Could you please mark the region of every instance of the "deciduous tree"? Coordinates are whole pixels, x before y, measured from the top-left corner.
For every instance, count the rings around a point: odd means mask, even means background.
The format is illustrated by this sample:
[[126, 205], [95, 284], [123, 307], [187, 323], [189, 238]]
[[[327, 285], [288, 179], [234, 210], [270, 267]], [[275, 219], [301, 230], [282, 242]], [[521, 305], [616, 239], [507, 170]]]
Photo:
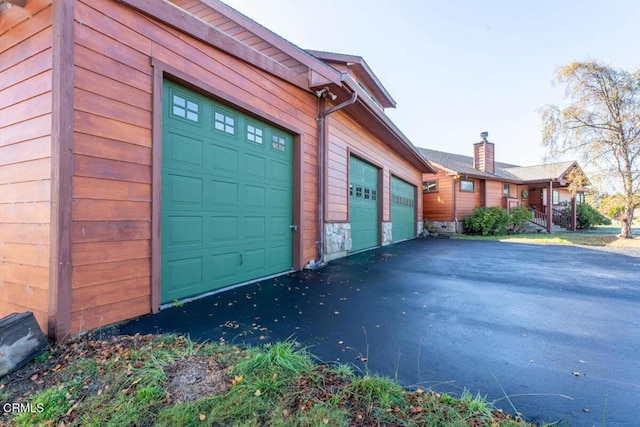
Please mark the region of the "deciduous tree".
[[631, 72], [615, 68], [597, 61], [570, 62], [559, 69], [556, 75], [556, 82], [566, 85], [565, 99], [567, 103], [561, 107], [550, 105], [544, 107], [542, 115], [543, 127], [543, 143], [553, 153], [570, 153], [579, 155], [587, 166], [593, 167], [612, 178], [624, 199], [624, 206], [620, 237], [632, 238], [631, 226], [634, 210], [637, 205], [637, 199], [633, 196], [640, 191], [640, 69]]

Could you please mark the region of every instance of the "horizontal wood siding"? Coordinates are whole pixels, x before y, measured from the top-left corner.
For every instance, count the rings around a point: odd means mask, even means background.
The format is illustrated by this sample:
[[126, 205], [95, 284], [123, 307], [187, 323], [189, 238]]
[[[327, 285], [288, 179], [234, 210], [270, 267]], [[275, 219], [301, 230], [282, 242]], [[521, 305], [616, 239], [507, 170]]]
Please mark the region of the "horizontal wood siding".
[[427, 221], [454, 221], [453, 206], [453, 197], [454, 181], [452, 176], [448, 176], [445, 171], [439, 169], [437, 175], [429, 174], [423, 174], [423, 181], [437, 180], [437, 192], [422, 194], [424, 218]]
[[[501, 181], [485, 180], [485, 200], [484, 205], [488, 207], [495, 206], [504, 208], [503, 195], [503, 184]], [[511, 184], [511, 190], [515, 195], [516, 186], [515, 184]]]
[[467, 191], [460, 191], [460, 182], [455, 182], [456, 190], [456, 200], [457, 218], [460, 222], [466, 217], [472, 214], [474, 207], [483, 206], [484, 202], [484, 194], [485, 180], [475, 179], [475, 191], [471, 192]]
[[92, 328], [150, 312], [151, 266], [151, 222], [153, 76], [152, 57], [224, 93], [301, 131], [303, 146], [303, 259], [315, 258], [315, 236], [317, 190], [315, 173], [317, 165], [316, 123], [317, 101], [313, 95], [237, 59], [111, 0], [79, 0], [75, 9], [76, 75], [73, 201], [72, 286], [72, 330], [77, 331]]
[[0, 13], [0, 317], [15, 312], [32, 311], [42, 329], [47, 332], [49, 271], [51, 179], [50, 160], [51, 156], [52, 26], [51, 0], [32, 0], [23, 8], [14, 7]]
[[[348, 178], [349, 150], [354, 154], [375, 165], [382, 168], [382, 181], [380, 185], [380, 199], [382, 203], [382, 221], [390, 221], [390, 177], [392, 173], [421, 190], [422, 174], [398, 154], [392, 151], [381, 141], [343, 112], [339, 111], [328, 117], [329, 128], [327, 166], [327, 222], [343, 222], [349, 220], [347, 210], [349, 194], [348, 189]], [[417, 196], [416, 221], [422, 221], [422, 198]]]

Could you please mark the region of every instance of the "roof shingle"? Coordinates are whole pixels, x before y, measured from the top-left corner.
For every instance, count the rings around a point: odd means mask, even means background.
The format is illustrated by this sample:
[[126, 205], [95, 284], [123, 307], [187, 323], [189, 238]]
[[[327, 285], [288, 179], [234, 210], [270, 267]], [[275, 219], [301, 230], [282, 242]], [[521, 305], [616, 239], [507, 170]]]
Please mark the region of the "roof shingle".
[[450, 153], [418, 147], [418, 151], [430, 162], [436, 166], [447, 170], [455, 174], [481, 178], [502, 180], [507, 181], [528, 182], [545, 181], [561, 178], [572, 166], [576, 165], [576, 161], [568, 161], [528, 166], [521, 166], [499, 162], [495, 162], [495, 173], [492, 174], [484, 172], [473, 167], [473, 157]]

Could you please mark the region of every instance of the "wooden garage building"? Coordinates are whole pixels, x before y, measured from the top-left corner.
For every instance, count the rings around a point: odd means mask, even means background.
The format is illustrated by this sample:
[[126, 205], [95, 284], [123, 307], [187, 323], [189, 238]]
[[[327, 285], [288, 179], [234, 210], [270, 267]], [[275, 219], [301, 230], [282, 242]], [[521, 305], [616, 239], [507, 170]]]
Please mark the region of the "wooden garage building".
[[215, 291], [229, 286], [308, 267], [357, 251], [417, 236], [422, 222], [421, 174], [435, 171], [383, 112], [396, 104], [360, 56], [304, 51], [217, 0], [0, 0], [0, 316], [30, 310], [53, 339], [159, 310], [162, 305]]

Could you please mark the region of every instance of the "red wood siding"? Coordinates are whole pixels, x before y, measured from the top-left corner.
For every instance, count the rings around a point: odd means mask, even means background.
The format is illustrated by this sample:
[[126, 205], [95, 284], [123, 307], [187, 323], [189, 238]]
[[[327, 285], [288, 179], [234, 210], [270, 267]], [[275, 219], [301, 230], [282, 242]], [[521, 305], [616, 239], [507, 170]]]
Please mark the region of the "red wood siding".
[[[422, 174], [396, 153], [391, 152], [382, 142], [344, 113], [340, 111], [331, 115], [327, 119], [329, 123], [328, 139], [327, 174], [327, 222], [348, 222], [348, 176], [349, 150], [369, 162], [382, 168], [382, 181], [380, 185], [380, 191], [382, 206], [382, 216], [381, 221], [390, 221], [390, 172], [421, 190]], [[422, 198], [417, 196], [416, 221], [422, 221]]]
[[[503, 193], [503, 182], [499, 181], [485, 180], [485, 197], [484, 206], [489, 207], [496, 206], [504, 208]], [[510, 185], [513, 187], [511, 190], [515, 195], [515, 190], [516, 184]]]
[[23, 8], [14, 7], [0, 13], [0, 133], [0, 318], [13, 312], [33, 311], [40, 326], [46, 333], [48, 320], [50, 223], [51, 179], [50, 160], [51, 156], [52, 58], [52, 9], [49, 0], [32, 0]]
[[428, 221], [454, 221], [453, 210], [453, 194], [454, 182], [452, 176], [448, 176], [444, 170], [438, 170], [438, 175], [426, 174], [422, 176], [423, 181], [433, 180], [437, 180], [437, 192], [422, 194], [424, 219]]
[[456, 194], [457, 218], [460, 222], [466, 217], [472, 214], [474, 207], [483, 206], [484, 200], [485, 180], [475, 179], [475, 189], [473, 192], [465, 191], [460, 191], [460, 182], [455, 182]]
[[153, 87], [152, 57], [248, 105], [300, 130], [303, 142], [303, 225], [302, 259], [315, 258], [316, 188], [316, 128], [317, 100], [313, 95], [220, 51], [136, 12], [114, 1], [82, 0], [76, 5], [75, 44], [76, 79], [73, 199], [72, 288], [72, 331], [87, 329], [150, 312], [151, 266], [151, 195]]

